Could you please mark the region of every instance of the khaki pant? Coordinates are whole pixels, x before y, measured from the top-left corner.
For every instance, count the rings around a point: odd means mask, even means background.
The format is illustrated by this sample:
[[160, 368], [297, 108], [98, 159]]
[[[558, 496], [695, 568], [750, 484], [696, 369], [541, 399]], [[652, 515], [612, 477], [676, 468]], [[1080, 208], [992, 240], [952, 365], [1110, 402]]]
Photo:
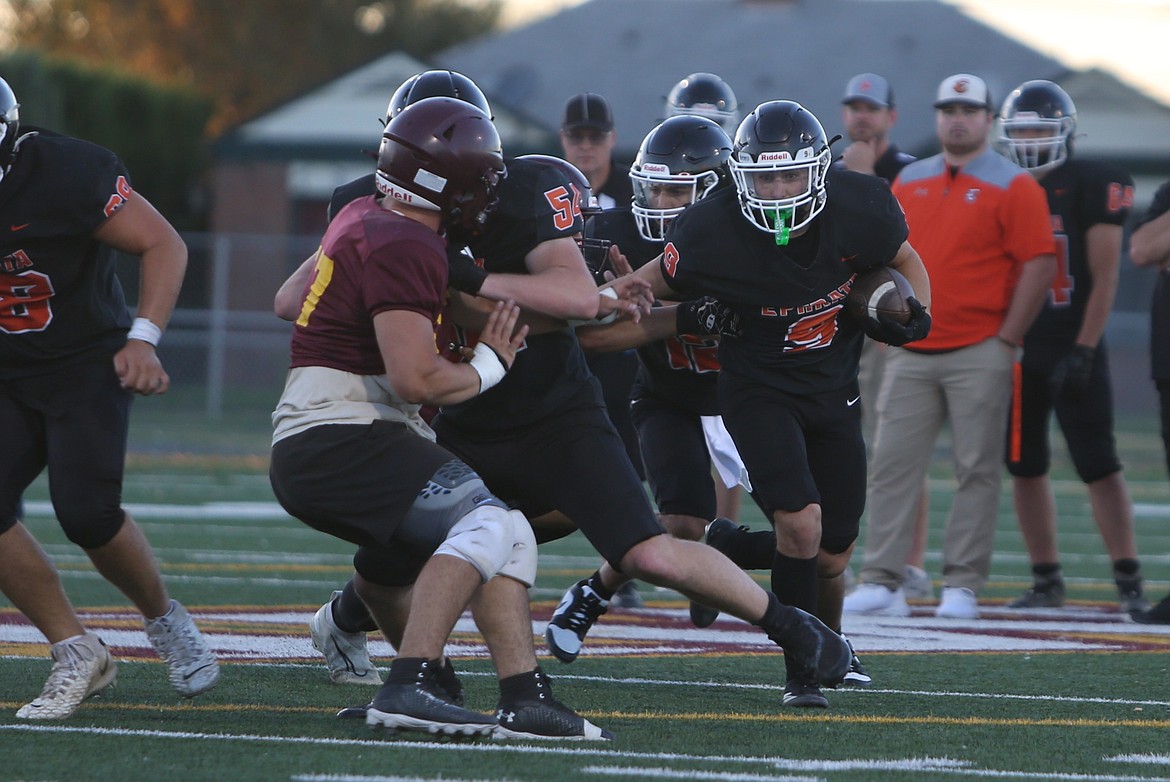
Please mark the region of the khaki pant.
[[949, 424], [952, 435], [957, 486], [946, 525], [943, 549], [944, 586], [968, 588], [978, 592], [988, 578], [1000, 497], [1003, 451], [1014, 355], [994, 338], [948, 353], [921, 354], [898, 348], [887, 348], [882, 383], [877, 401], [877, 422], [868, 495], [868, 525], [861, 581], [899, 587], [913, 538], [917, 503], [936, 441], [945, 420]]

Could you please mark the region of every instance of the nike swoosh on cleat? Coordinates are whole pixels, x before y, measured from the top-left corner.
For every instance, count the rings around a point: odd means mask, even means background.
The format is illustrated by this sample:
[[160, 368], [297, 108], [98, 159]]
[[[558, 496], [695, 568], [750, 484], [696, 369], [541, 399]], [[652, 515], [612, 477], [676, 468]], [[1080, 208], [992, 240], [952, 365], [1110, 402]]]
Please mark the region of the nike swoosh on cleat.
[[9, 229], [14, 232], [23, 230], [28, 227], [31, 223], [26, 223], [22, 224], [12, 224]]

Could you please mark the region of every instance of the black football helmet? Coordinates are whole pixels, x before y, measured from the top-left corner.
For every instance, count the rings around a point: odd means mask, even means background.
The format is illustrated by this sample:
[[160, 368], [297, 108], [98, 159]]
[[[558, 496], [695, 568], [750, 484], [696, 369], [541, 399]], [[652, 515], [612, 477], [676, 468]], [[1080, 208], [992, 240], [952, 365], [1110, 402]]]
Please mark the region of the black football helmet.
[[[518, 157], [517, 160], [534, 161], [557, 168], [568, 180], [574, 191], [574, 208], [579, 210], [584, 220], [602, 211], [593, 193], [587, 177], [573, 164], [561, 158], [549, 155], [530, 154]], [[608, 253], [611, 241], [603, 239], [578, 235], [576, 240], [588, 267], [600, 285], [605, 282], [604, 273], [609, 270]]]
[[720, 125], [730, 137], [734, 133], [739, 121], [738, 103], [735, 95], [731, 88], [723, 79], [713, 73], [700, 72], [691, 74], [677, 83], [671, 90], [666, 99], [664, 117], [668, 118], [679, 115], [696, 115], [706, 117]]
[[396, 115], [385, 128], [375, 178], [378, 191], [385, 196], [415, 207], [440, 212], [448, 237], [457, 242], [465, 242], [480, 231], [498, 202], [498, 186], [506, 174], [500, 137], [489, 117], [470, 103], [447, 97], [431, 97], [412, 103]]
[[428, 70], [412, 76], [402, 83], [392, 96], [388, 105], [384, 122], [384, 126], [407, 106], [422, 99], [430, 97], [447, 97], [459, 99], [474, 105], [490, 118], [494, 119], [490, 106], [483, 92], [470, 78], [458, 72], [446, 70]]
[[[1032, 172], [1042, 172], [1060, 165], [1071, 153], [1071, 140], [1076, 128], [1076, 108], [1071, 98], [1061, 87], [1048, 80], [1032, 80], [1022, 84], [1009, 94], [1001, 108], [998, 142], [1005, 155], [1018, 165]], [[1019, 131], [1038, 131], [1044, 134], [1021, 136]]]
[[[762, 103], [744, 119], [735, 136], [729, 168], [739, 194], [740, 209], [750, 222], [763, 231], [775, 234], [779, 244], [786, 243], [789, 234], [805, 228], [824, 209], [827, 199], [826, 180], [832, 158], [828, 139], [819, 120], [799, 103], [783, 100]], [[757, 177], [775, 177], [787, 172], [808, 173], [804, 189], [798, 195], [781, 198], [765, 198], [758, 194]]]
[[6, 172], [11, 165], [14, 154], [14, 147], [19, 131], [19, 104], [14, 93], [5, 80], [0, 79], [0, 172]]
[[[649, 132], [641, 145], [630, 171], [633, 193], [632, 211], [641, 237], [650, 240], [661, 240], [669, 223], [688, 206], [703, 198], [719, 186], [729, 182], [728, 164], [732, 150], [732, 141], [717, 123], [705, 117], [690, 115], [679, 115], [667, 119]], [[653, 189], [680, 185], [690, 189], [690, 197], [685, 205], [665, 208], [654, 208], [652, 198]]]

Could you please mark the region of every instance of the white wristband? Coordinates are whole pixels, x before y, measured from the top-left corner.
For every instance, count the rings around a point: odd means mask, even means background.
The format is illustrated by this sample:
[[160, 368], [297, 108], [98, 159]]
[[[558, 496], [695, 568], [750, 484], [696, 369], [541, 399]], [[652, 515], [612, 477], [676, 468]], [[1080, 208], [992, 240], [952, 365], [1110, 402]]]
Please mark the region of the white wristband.
[[162, 331], [160, 328], [147, 318], [136, 317], [127, 335], [127, 340], [133, 339], [143, 341], [157, 347], [161, 339]]
[[470, 364], [480, 376], [480, 394], [498, 383], [502, 380], [506, 373], [507, 369], [500, 358], [493, 349], [483, 343], [477, 343]]
[[[611, 323], [617, 318], [617, 312], [613, 311], [607, 315], [597, 317], [594, 322], [603, 325]], [[606, 297], [616, 300], [620, 297], [612, 287], [607, 287], [599, 290], [599, 296]]]

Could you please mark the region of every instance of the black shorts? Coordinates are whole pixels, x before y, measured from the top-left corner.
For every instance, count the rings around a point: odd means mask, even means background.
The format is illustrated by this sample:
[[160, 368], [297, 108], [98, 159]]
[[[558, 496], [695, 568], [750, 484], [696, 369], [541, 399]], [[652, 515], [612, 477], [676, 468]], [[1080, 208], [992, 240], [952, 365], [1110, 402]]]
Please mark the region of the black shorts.
[[1112, 394], [1107, 352], [1103, 344], [1096, 351], [1087, 390], [1083, 400], [1074, 402], [1052, 397], [1049, 384], [1050, 372], [1021, 369], [1013, 389], [1013, 402], [1009, 412], [1006, 463], [1009, 473], [1017, 477], [1036, 477], [1048, 474], [1051, 457], [1049, 429], [1050, 414], [1054, 412], [1076, 470], [1083, 482], [1092, 483], [1121, 470], [1115, 443]]
[[866, 481], [866, 456], [862, 432], [858, 385], [856, 381], [841, 389], [812, 395], [792, 395], [724, 370], [719, 376], [719, 401], [724, 423], [734, 441], [748, 472], [755, 498], [771, 517], [776, 511], [796, 512], [813, 503], [821, 506], [822, 524], [821, 547], [831, 553], [841, 553], [856, 539], [865, 503]]
[[716, 514], [716, 496], [711, 461], [700, 417], [697, 413], [678, 407], [655, 395], [646, 394], [632, 400], [631, 417], [640, 439], [647, 478], [660, 514], [691, 516], [709, 520]]
[[0, 429], [3, 445], [0, 449], [0, 533], [15, 525], [21, 494], [47, 466], [51, 498], [58, 519], [72, 541], [87, 548], [97, 548], [112, 539], [123, 523], [121, 495], [132, 393], [122, 388], [115, 372], [112, 353], [44, 374], [0, 381]]
[[520, 509], [530, 519], [557, 509], [569, 518], [608, 562], [618, 568], [623, 557], [634, 545], [663, 532], [657, 516], [596, 391], [590, 384], [553, 414], [531, 425], [505, 433], [479, 431], [457, 426], [441, 413], [432, 423], [441, 444], [477, 471], [493, 494], [511, 506]]
[[385, 547], [403, 545], [396, 538], [396, 530], [430, 478], [442, 467], [457, 457], [398, 422], [379, 420], [370, 424], [320, 425], [274, 443], [271, 454], [270, 479], [275, 496], [287, 512], [313, 528], [364, 547]]

